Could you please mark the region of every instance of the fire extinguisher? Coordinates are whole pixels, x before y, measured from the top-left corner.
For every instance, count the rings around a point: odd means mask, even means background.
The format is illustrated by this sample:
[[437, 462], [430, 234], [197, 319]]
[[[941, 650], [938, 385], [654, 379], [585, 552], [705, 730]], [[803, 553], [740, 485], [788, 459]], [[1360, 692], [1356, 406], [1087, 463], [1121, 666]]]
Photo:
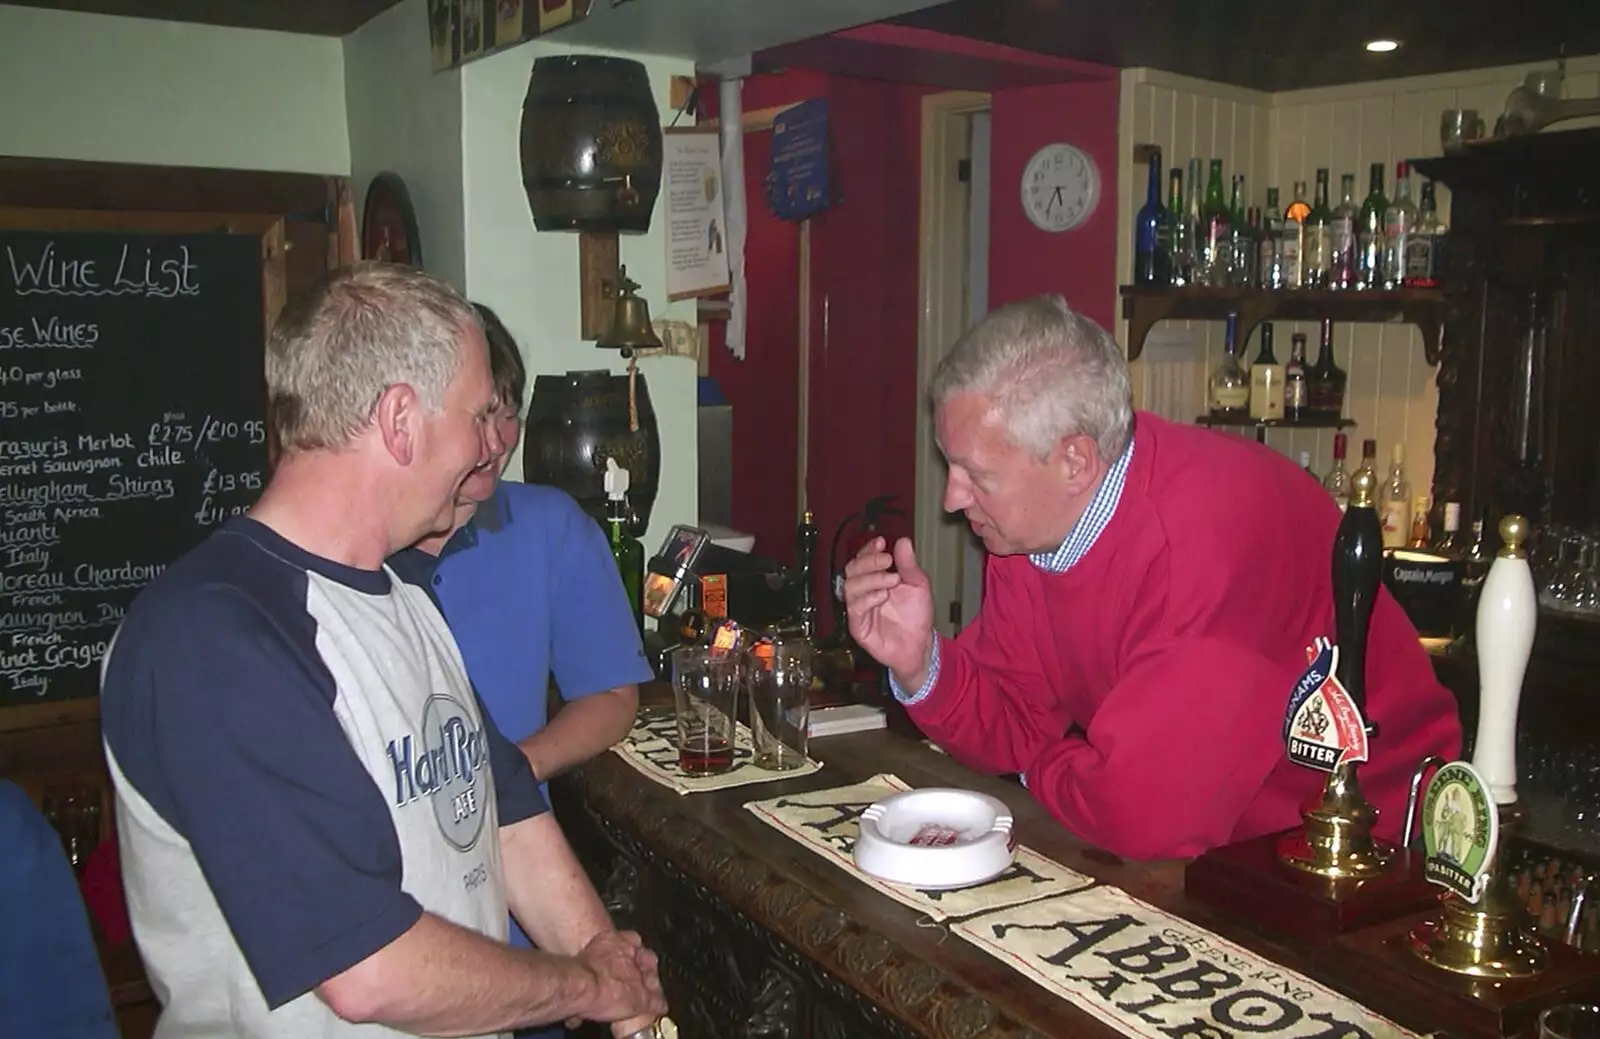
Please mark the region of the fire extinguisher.
[[830, 549], [830, 581], [833, 603], [834, 637], [838, 642], [853, 644], [847, 625], [844, 602], [844, 567], [870, 540], [882, 536], [890, 549], [897, 538], [911, 535], [905, 528], [908, 517], [905, 511], [895, 506], [896, 496], [891, 494], [871, 498], [862, 509], [845, 517], [835, 530]]

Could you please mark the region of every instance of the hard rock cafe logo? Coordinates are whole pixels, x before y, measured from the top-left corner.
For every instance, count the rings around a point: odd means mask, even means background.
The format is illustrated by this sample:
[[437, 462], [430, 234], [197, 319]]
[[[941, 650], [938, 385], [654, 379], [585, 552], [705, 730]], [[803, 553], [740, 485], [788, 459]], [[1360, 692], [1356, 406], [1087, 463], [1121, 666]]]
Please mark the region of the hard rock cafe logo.
[[1296, 683], [1286, 710], [1282, 734], [1290, 760], [1299, 765], [1330, 773], [1342, 763], [1367, 761], [1369, 752], [1368, 737], [1365, 722], [1349, 693], [1336, 676], [1340, 650], [1326, 638], [1319, 638], [1307, 650], [1308, 667]]
[[493, 794], [489, 779], [489, 753], [482, 724], [452, 696], [435, 694], [425, 704], [420, 738], [409, 734], [388, 742], [387, 749], [393, 771], [393, 803], [397, 808], [426, 797], [429, 802], [442, 835], [456, 850], [467, 851], [475, 847], [485, 827], [487, 801]]
[[1424, 874], [1427, 879], [1474, 903], [1482, 899], [1488, 880], [1488, 869], [1498, 842], [1498, 813], [1482, 777], [1472, 765], [1458, 760], [1445, 765], [1433, 777], [1423, 801], [1422, 822], [1425, 855]]

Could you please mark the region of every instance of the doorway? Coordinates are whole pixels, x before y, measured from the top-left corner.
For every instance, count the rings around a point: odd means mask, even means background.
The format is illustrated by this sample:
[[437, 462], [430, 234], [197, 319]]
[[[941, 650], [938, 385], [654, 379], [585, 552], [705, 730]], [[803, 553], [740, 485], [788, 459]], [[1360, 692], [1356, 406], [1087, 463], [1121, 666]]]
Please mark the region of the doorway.
[[[922, 162], [920, 202], [918, 388], [926, 388], [937, 365], [962, 332], [987, 313], [990, 191], [990, 99], [988, 93], [963, 91], [927, 95], [922, 102]], [[960, 517], [945, 514], [942, 505], [946, 469], [934, 438], [930, 413], [925, 407], [918, 412], [915, 529], [920, 564], [929, 576], [935, 603], [935, 626], [945, 637], [953, 637], [977, 615], [982, 598], [984, 551]]]

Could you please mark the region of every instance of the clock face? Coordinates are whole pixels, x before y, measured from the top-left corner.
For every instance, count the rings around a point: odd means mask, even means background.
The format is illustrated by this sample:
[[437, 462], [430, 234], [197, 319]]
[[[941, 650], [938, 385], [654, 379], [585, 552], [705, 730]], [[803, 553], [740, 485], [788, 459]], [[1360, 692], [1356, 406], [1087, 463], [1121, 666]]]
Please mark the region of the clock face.
[[1097, 168], [1088, 154], [1070, 144], [1058, 143], [1044, 146], [1034, 155], [1025, 168], [1021, 183], [1021, 200], [1025, 212], [1036, 227], [1049, 232], [1061, 232], [1081, 226], [1096, 209], [1100, 192], [1100, 180]]

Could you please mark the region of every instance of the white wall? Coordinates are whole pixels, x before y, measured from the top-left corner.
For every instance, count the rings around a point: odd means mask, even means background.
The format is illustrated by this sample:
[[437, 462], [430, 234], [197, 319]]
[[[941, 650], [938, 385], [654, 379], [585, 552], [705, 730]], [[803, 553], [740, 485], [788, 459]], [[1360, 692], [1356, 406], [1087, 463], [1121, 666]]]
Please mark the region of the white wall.
[[335, 174], [349, 173], [350, 153], [345, 115], [343, 53], [338, 39], [56, 11], [0, 4], [0, 155]]
[[[1286, 205], [1295, 180], [1314, 182], [1316, 168], [1329, 167], [1335, 206], [1341, 173], [1356, 173], [1358, 199], [1366, 194], [1369, 163], [1386, 164], [1386, 188], [1392, 193], [1395, 161], [1440, 155], [1439, 118], [1443, 108], [1477, 108], [1491, 132], [1508, 94], [1531, 68], [1554, 66], [1550, 62], [1270, 94], [1252, 92], [1148, 69], [1124, 69], [1119, 139], [1125, 202], [1119, 215], [1118, 271], [1121, 284], [1132, 281], [1132, 217], [1145, 198], [1144, 168], [1134, 168], [1131, 153], [1135, 143], [1158, 143], [1167, 161], [1185, 163], [1190, 156], [1224, 158], [1226, 171], [1244, 170], [1251, 204], [1263, 204], [1267, 187], [1277, 186]], [[1380, 467], [1386, 472], [1392, 443], [1402, 443], [1414, 494], [1426, 493], [1431, 485], [1437, 404], [1436, 370], [1425, 362], [1419, 333], [1413, 326], [1394, 324], [1336, 324], [1336, 357], [1349, 374], [1346, 414], [1359, 424], [1350, 431], [1351, 454], [1358, 458], [1362, 438], [1378, 439]], [[1197, 361], [1161, 363], [1148, 352], [1133, 367], [1136, 400], [1143, 408], [1172, 397], [1175, 386], [1186, 396], [1168, 415], [1186, 421], [1204, 412], [1206, 375], [1220, 361], [1222, 332], [1217, 322], [1166, 322], [1154, 330], [1189, 329], [1198, 345]], [[1330, 467], [1333, 433], [1324, 429], [1270, 432], [1268, 444], [1292, 457], [1310, 450], [1316, 472]], [[1569, 60], [1565, 97], [1594, 97], [1600, 93], [1600, 55]], [[1315, 323], [1277, 323], [1277, 355], [1284, 360], [1294, 331], [1306, 332], [1313, 359], [1317, 351], [1318, 327]], [[1448, 219], [1448, 189], [1438, 185], [1441, 213]], [[1592, 121], [1559, 124], [1557, 129], [1594, 125]], [[1420, 197], [1421, 176], [1412, 176], [1414, 197]], [[1126, 321], [1118, 328], [1125, 343]]]
[[[581, 339], [577, 235], [536, 232], [521, 181], [519, 146], [521, 109], [534, 59], [543, 55], [574, 52], [601, 53], [534, 41], [471, 63], [461, 70], [462, 79], [467, 291], [471, 297], [494, 308], [520, 342], [532, 376], [584, 369], [627, 370], [616, 351], [603, 351]], [[660, 487], [645, 544], [653, 551], [673, 523], [694, 522], [697, 512], [696, 364], [691, 358], [661, 357], [640, 361], [658, 418], [662, 448]], [[694, 303], [665, 304], [665, 235], [659, 202], [649, 234], [621, 238], [621, 259], [656, 319], [666, 316], [694, 322]], [[670, 75], [693, 75], [692, 62], [630, 54], [646, 64], [664, 122], [672, 117], [668, 97]], [[512, 461], [511, 472], [520, 472], [520, 456]]]
[[459, 287], [466, 286], [466, 248], [462, 141], [463, 107], [461, 70], [432, 72], [425, 0], [405, 0], [376, 17], [343, 41], [344, 66], [343, 97], [348, 113], [351, 185], [358, 223], [370, 181], [380, 172], [396, 172], [404, 180], [416, 212], [425, 269]]

